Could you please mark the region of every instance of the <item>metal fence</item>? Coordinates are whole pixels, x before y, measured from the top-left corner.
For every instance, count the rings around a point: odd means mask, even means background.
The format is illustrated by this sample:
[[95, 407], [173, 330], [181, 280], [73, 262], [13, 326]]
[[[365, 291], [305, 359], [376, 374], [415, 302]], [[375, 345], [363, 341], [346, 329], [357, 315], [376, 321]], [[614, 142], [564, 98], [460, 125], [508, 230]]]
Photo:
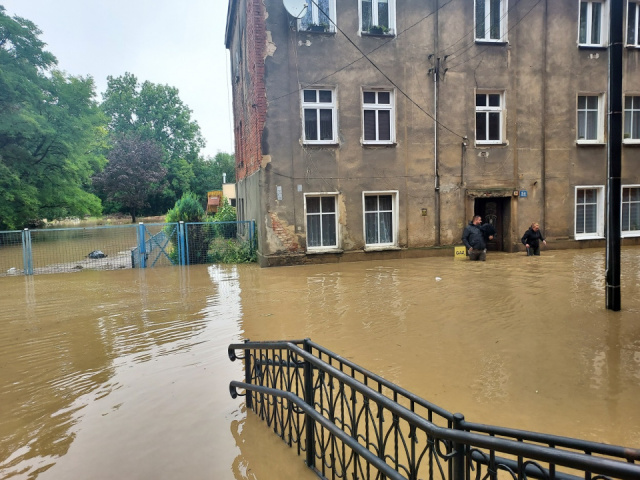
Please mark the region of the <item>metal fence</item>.
[[419, 397], [306, 339], [298, 341], [248, 342], [229, 345], [229, 359], [245, 359], [245, 380], [230, 382], [231, 396], [245, 395], [247, 408], [252, 409], [281, 438], [300, 455], [304, 455], [308, 466], [322, 478], [356, 479], [501, 480], [547, 479], [578, 480], [640, 479], [640, 450], [545, 434], [467, 422], [462, 414], [453, 414]]
[[81, 228], [52, 228], [16, 231], [0, 231], [0, 276], [74, 272], [85, 270], [111, 270], [127, 268], [147, 268], [161, 266], [230, 262], [241, 258], [243, 262], [251, 258], [255, 251], [255, 224], [251, 221], [223, 222], [163, 223], [85, 227]]

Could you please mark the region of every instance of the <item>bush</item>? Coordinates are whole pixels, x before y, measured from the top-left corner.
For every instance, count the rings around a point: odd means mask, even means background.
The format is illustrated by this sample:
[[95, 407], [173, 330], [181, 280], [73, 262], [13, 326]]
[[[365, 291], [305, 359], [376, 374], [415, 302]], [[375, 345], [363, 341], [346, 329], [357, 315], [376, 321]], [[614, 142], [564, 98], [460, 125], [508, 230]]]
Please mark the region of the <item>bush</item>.
[[[174, 208], [168, 211], [166, 217], [166, 222], [171, 223], [176, 223], [181, 221], [186, 223], [207, 222], [203, 225], [199, 224], [189, 226], [187, 237], [189, 257], [189, 264], [207, 263], [207, 254], [209, 249], [209, 245], [215, 234], [214, 230], [211, 226], [206, 224], [212, 222], [194, 193], [186, 192], [175, 204]], [[178, 263], [177, 232], [173, 225], [168, 225], [165, 228], [173, 247], [170, 255], [171, 261]]]
[[[227, 199], [223, 197], [223, 204], [213, 218], [213, 222], [236, 222], [237, 218], [236, 209], [230, 205]], [[237, 231], [237, 223], [228, 223], [228, 224], [215, 225], [216, 236], [223, 237], [227, 239], [236, 237]]]

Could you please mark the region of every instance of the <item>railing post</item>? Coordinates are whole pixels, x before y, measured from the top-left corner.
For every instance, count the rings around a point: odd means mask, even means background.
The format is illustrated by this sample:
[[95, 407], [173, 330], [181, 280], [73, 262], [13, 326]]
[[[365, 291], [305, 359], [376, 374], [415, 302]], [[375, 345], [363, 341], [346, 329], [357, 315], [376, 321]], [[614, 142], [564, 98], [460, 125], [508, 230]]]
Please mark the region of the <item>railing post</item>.
[[[458, 442], [453, 442], [452, 449], [453, 447], [452, 468], [452, 480], [465, 480], [465, 444]], [[463, 430], [461, 425], [464, 420], [464, 415], [460, 413], [453, 414], [453, 422], [452, 427], [456, 430]]]
[[[305, 419], [306, 443], [306, 463], [309, 468], [315, 468], [315, 424], [310, 415], [306, 415]], [[313, 366], [309, 361], [305, 360], [304, 363], [304, 400], [312, 408], [314, 408], [313, 380]], [[311, 354], [311, 346], [308, 339], [304, 339], [304, 351]]]
[[146, 250], [145, 231], [144, 223], [139, 221], [138, 230], [138, 242], [139, 262], [140, 268], [146, 268], [146, 258], [147, 254]]
[[31, 237], [29, 229], [25, 228], [22, 233], [23, 258], [24, 274], [27, 275], [33, 275], [33, 263], [32, 250]]
[[184, 221], [180, 221], [178, 225], [177, 242], [179, 265], [183, 266], [186, 265], [185, 256], [186, 258], [185, 243], [185, 226]]
[[[244, 349], [245, 369], [245, 383], [251, 384], [251, 372], [252, 368], [251, 359], [251, 349]], [[250, 390], [246, 390], [246, 406], [248, 410], [252, 409], [253, 401], [252, 397], [252, 393]], [[245, 343], [249, 342], [249, 339], [245, 339]]]

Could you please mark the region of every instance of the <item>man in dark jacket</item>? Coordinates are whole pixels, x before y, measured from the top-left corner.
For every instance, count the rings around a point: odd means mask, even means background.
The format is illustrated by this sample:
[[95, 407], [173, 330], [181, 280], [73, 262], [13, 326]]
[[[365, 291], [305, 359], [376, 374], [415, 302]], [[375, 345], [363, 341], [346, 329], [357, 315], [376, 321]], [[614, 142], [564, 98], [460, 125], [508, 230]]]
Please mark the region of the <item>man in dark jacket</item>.
[[[469, 259], [473, 261], [486, 261], [486, 242], [487, 236], [485, 231], [482, 227], [482, 217], [476, 214], [465, 228], [463, 233], [462, 240], [468, 250]], [[487, 237], [489, 240], [493, 239], [493, 234]]]
[[532, 223], [531, 227], [526, 231], [521, 240], [525, 246], [527, 250], [527, 255], [530, 256], [534, 255], [539, 256], [540, 254], [540, 240], [546, 247], [546, 241], [540, 232], [540, 228], [538, 223]]

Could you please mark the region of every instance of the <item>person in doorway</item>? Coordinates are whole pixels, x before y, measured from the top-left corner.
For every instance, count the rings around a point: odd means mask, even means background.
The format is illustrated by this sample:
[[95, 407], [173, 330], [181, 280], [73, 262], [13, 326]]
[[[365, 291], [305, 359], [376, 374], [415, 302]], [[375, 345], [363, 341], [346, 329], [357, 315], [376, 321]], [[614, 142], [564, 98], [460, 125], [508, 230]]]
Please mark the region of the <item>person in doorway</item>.
[[524, 245], [525, 245], [528, 257], [533, 255], [540, 256], [540, 240], [546, 247], [546, 241], [543, 236], [540, 230], [539, 224], [535, 222], [531, 224], [530, 228], [526, 231], [521, 240]]
[[462, 240], [467, 248], [470, 261], [486, 261], [486, 242], [493, 239], [493, 235], [487, 235], [488, 232], [482, 228], [482, 219], [480, 215], [475, 215], [473, 218], [465, 228], [463, 233]]

